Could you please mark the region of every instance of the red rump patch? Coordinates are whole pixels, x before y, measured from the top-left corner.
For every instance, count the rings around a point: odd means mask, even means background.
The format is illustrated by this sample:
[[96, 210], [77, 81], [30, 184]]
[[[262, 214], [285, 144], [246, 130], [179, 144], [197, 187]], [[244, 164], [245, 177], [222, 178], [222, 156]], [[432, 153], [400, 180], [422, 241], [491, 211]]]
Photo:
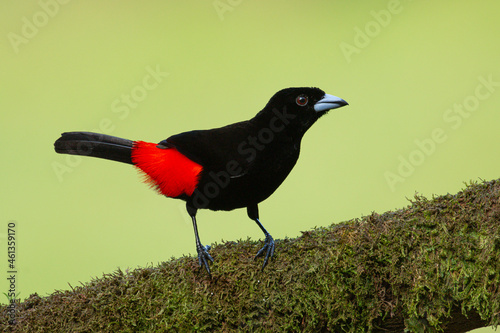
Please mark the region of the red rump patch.
[[145, 182], [160, 193], [169, 197], [177, 197], [183, 194], [191, 196], [196, 188], [203, 167], [183, 155], [173, 147], [165, 149], [157, 148], [157, 144], [140, 141], [135, 141], [132, 150], [132, 163], [144, 173], [145, 177]]

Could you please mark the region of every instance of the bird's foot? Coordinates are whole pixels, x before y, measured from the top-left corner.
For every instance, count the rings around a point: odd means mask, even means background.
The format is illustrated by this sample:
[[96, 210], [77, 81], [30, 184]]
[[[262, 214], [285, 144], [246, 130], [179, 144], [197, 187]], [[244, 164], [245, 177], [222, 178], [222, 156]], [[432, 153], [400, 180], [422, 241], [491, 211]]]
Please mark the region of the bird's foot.
[[265, 243], [264, 245], [258, 252], [254, 258], [254, 260], [261, 255], [265, 253], [266, 253], [263, 264], [262, 269], [264, 269], [268, 262], [268, 260], [272, 258], [274, 253], [275, 248], [275, 244], [274, 240], [270, 234], [267, 234], [265, 239]]
[[211, 272], [209, 266], [208, 260], [212, 261], [213, 263], [213, 259], [211, 256], [208, 252], [210, 249], [210, 245], [204, 246], [200, 244], [197, 244], [197, 250], [199, 263], [200, 267], [205, 267], [209, 275], [211, 275]]

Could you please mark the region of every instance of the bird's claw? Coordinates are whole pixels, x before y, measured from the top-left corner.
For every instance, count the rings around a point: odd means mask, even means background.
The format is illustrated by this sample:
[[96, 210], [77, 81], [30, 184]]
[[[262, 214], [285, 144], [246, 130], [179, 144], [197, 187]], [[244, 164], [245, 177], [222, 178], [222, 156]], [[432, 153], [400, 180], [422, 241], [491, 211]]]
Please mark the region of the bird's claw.
[[268, 262], [273, 256], [275, 248], [275, 244], [274, 240], [270, 234], [267, 234], [265, 239], [265, 243], [263, 247], [260, 249], [254, 258], [254, 260], [265, 252], [266, 254], [263, 264], [262, 269], [264, 269]]
[[200, 243], [197, 247], [197, 250], [200, 268], [204, 266], [210, 276], [211, 272], [209, 266], [208, 259], [212, 262], [214, 261], [210, 254], [207, 252], [211, 249], [209, 245], [203, 247]]

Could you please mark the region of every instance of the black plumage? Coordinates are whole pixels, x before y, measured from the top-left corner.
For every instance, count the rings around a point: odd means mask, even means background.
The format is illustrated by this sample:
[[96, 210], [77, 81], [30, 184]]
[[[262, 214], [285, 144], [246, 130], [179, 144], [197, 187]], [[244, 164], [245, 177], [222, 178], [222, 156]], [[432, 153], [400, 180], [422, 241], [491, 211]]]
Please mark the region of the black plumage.
[[[287, 88], [276, 93], [256, 116], [249, 120], [236, 123], [215, 129], [190, 131], [171, 136], [156, 145], [161, 149], [174, 149], [203, 168], [197, 178], [194, 193], [183, 193], [175, 197], [186, 201], [187, 210], [193, 221], [199, 262], [210, 273], [208, 262], [213, 260], [206, 247], [201, 244], [197, 230], [196, 213], [198, 209], [227, 210], [246, 207], [248, 216], [257, 223], [266, 236], [264, 247], [257, 253], [256, 257], [265, 254], [263, 269], [274, 252], [274, 240], [262, 225], [259, 219], [258, 204], [270, 196], [286, 178], [298, 160], [301, 141], [304, 134], [318, 119], [332, 109], [348, 105], [343, 99], [327, 94], [319, 88]], [[55, 143], [55, 152], [68, 154], [92, 156], [133, 164], [132, 152], [135, 146], [135, 142], [102, 134], [83, 132], [64, 133]]]

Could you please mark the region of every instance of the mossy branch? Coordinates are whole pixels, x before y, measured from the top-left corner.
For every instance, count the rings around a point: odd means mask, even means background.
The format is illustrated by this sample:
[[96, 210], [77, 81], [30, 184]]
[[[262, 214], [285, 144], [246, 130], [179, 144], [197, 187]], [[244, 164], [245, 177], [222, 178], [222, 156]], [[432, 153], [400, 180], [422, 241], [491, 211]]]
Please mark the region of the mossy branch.
[[8, 325], [7, 306], [1, 306], [0, 330], [5, 331], [34, 332], [91, 332], [98, 331], [121, 332], [233, 331], [382, 332], [460, 332], [500, 323], [500, 180], [472, 184], [458, 194], [436, 197], [430, 200], [417, 196], [408, 207], [397, 211], [377, 214], [306, 232], [298, 238], [278, 241], [276, 254], [269, 266], [262, 273], [259, 263], [250, 259], [262, 243], [248, 240], [214, 245], [211, 252], [215, 259], [212, 279], [197, 266], [197, 261], [190, 257], [174, 259], [157, 267], [142, 268], [128, 272], [118, 271], [67, 291], [59, 291], [42, 298], [35, 294], [17, 305], [16, 325]]

